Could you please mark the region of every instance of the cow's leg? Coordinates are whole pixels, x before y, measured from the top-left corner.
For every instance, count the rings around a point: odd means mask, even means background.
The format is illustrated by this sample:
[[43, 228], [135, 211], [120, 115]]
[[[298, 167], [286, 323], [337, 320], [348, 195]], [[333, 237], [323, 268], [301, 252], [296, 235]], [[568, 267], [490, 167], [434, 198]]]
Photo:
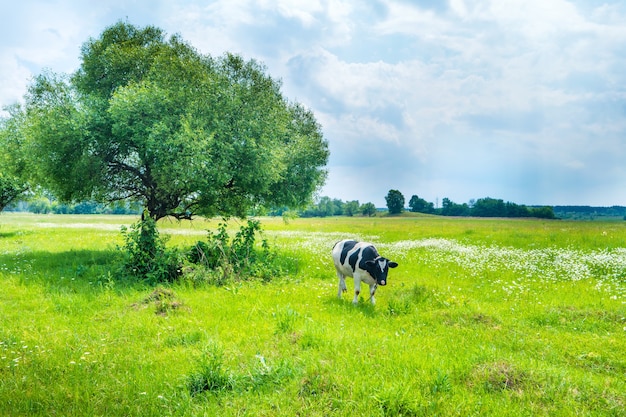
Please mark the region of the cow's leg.
[[354, 295], [353, 304], [357, 304], [358, 302], [360, 292], [360, 288], [361, 280], [355, 277], [354, 278]]
[[374, 305], [375, 305], [375, 293], [378, 285], [374, 284], [373, 285], [369, 285], [370, 292], [370, 296], [371, 304]]
[[339, 280], [338, 285], [338, 297], [342, 299], [342, 293], [347, 291], [347, 287], [345, 282], [345, 278], [343, 274], [337, 270], [337, 275]]

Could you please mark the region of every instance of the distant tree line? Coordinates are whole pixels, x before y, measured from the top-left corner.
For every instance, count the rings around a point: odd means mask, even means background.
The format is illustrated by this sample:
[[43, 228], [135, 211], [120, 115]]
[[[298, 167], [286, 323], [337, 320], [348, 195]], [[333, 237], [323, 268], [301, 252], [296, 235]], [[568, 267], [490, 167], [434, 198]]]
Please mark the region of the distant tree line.
[[556, 216], [563, 219], [583, 220], [606, 219], [621, 219], [626, 220], [626, 207], [622, 206], [609, 206], [611, 207], [593, 206], [566, 205], [562, 206], [554, 206], [554, 211]]
[[[397, 190], [390, 190], [386, 197], [387, 209], [390, 214], [399, 214], [406, 210], [411, 212], [447, 216], [502, 217], [528, 217], [554, 219], [552, 218], [589, 220], [598, 219], [626, 219], [626, 206], [613, 206], [607, 207], [570, 205], [566, 206], [527, 206], [488, 197], [460, 204], [452, 201], [448, 198], [443, 198], [441, 207], [436, 207], [433, 203], [413, 194], [405, 208], [405, 197]], [[48, 194], [43, 194], [7, 204], [5, 211], [18, 211], [45, 214], [49, 213], [58, 214], [141, 214], [141, 207], [138, 203], [120, 202], [112, 204], [104, 204], [93, 201], [86, 201], [72, 204], [61, 203]], [[372, 202], [361, 204], [358, 200], [344, 201], [340, 199], [323, 196], [305, 208], [293, 213], [301, 217], [358, 216], [375, 216], [379, 210]], [[250, 214], [280, 216], [289, 210], [285, 208], [255, 211]]]
[[108, 204], [99, 203], [94, 201], [87, 201], [76, 203], [62, 203], [52, 198], [45, 196], [34, 196], [34, 197], [10, 204], [5, 209], [5, 211], [22, 212], [29, 212], [37, 214], [140, 214], [142, 210], [142, 206], [138, 203], [120, 202]]
[[[408, 209], [405, 205], [405, 199], [400, 191], [391, 189], [385, 198], [387, 205], [387, 213], [392, 214], [399, 214], [407, 210], [411, 212], [447, 216], [499, 217], [519, 218], [526, 217], [552, 219], [556, 218], [553, 208], [549, 206], [538, 207], [521, 205], [514, 203], [487, 197], [461, 204], [455, 203], [446, 197], [442, 201], [442, 207], [436, 208], [434, 204], [416, 195], [412, 196], [408, 203]], [[344, 202], [340, 199], [324, 196], [304, 209], [297, 212], [299, 217], [362, 216], [375, 216], [379, 210], [372, 202], [360, 204], [358, 200]], [[281, 216], [288, 210], [284, 209], [275, 209], [265, 213], [272, 216]]]
[[[371, 202], [360, 204], [358, 200], [347, 201], [345, 202], [339, 199], [332, 199], [327, 196], [322, 196], [315, 202], [301, 210], [297, 211], [298, 217], [324, 217], [345, 215], [350, 217], [359, 215], [368, 217], [377, 215], [377, 207]], [[271, 210], [266, 214], [273, 216], [281, 216], [288, 210], [285, 208], [280, 208]]]
[[442, 208], [435, 208], [433, 204], [413, 194], [409, 202], [409, 208], [411, 212], [416, 212], [446, 216], [498, 217], [518, 218], [527, 217], [551, 219], [556, 218], [553, 207], [547, 206], [535, 207], [531, 207], [489, 197], [472, 200], [468, 203], [459, 204], [454, 202], [447, 198], [442, 199]]
[[[417, 195], [412, 195], [408, 204], [408, 209], [412, 212], [448, 216], [500, 217], [529, 217], [553, 219], [555, 215], [553, 208], [548, 206], [540, 207], [531, 207], [488, 197], [476, 200], [472, 200], [468, 203], [459, 204], [454, 202], [447, 198], [442, 199], [442, 207], [436, 208], [434, 204], [425, 200]], [[405, 210], [404, 201], [404, 197], [400, 191], [392, 189], [387, 193], [386, 200], [389, 214], [399, 214]]]

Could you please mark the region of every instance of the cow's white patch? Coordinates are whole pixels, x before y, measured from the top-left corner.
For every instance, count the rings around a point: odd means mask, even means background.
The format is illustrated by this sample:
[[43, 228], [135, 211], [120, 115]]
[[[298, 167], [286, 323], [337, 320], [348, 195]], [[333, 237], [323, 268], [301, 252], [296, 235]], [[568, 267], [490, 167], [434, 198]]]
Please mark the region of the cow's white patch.
[[378, 265], [380, 269], [381, 273], [384, 273], [385, 265], [386, 265], [386, 261], [384, 260], [379, 260], [378, 263]]

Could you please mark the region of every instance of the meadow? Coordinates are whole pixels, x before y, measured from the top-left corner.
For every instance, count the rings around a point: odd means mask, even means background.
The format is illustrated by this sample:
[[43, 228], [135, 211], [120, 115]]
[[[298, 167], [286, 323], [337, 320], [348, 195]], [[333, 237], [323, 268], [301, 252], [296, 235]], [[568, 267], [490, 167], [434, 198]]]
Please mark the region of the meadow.
[[[626, 416], [626, 222], [595, 222], [419, 217], [291, 219], [262, 218], [264, 234], [286, 273], [271, 280], [235, 281], [219, 286], [184, 281], [152, 287], [118, 277], [120, 227], [138, 220], [128, 216], [33, 215], [5, 213], [0, 215], [0, 416], [487, 416]], [[348, 293], [337, 299], [337, 282], [330, 254], [333, 244], [344, 237], [374, 242], [382, 254], [401, 265], [390, 273], [388, 286], [379, 288], [375, 307], [364, 299], [352, 305], [352, 281], [348, 280]], [[186, 222], [160, 221], [160, 231], [170, 235], [169, 246], [191, 245], [218, 225], [217, 219]]]

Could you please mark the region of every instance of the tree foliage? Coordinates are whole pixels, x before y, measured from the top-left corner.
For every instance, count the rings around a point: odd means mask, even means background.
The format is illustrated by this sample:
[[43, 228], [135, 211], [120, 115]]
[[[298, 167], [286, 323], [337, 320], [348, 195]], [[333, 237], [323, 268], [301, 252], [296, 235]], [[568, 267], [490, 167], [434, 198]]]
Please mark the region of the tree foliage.
[[189, 218], [197, 214], [207, 215], [244, 216], [250, 208], [263, 205], [297, 207], [306, 203], [325, 180], [328, 148], [319, 125], [310, 111], [282, 96], [279, 82], [268, 76], [263, 65], [229, 53], [217, 58], [201, 54], [177, 35], [166, 38], [162, 30], [151, 26], [139, 28], [121, 21], [105, 30], [98, 39], [89, 39], [81, 48], [81, 67], [70, 76], [45, 72], [34, 79], [27, 94], [25, 108], [14, 117], [20, 128], [11, 134], [12, 142], [21, 144], [33, 179], [64, 201], [94, 200], [107, 202], [128, 199], [142, 202], [154, 220], [164, 217]]
[[4, 210], [5, 207], [15, 200], [27, 190], [27, 186], [17, 178], [11, 176], [7, 176], [2, 172], [0, 172], [0, 211]]
[[365, 216], [372, 217], [376, 215], [377, 210], [375, 206], [372, 202], [367, 202], [369, 203], [364, 203], [360, 208], [361, 211], [364, 217]]
[[27, 182], [22, 179], [20, 175], [23, 169], [22, 159], [16, 148], [20, 144], [13, 140], [19, 127], [20, 119], [20, 106], [13, 106], [5, 109], [16, 118], [4, 118], [0, 119], [0, 211], [17, 199], [26, 191], [29, 189]]
[[351, 200], [353, 201], [349, 201], [344, 204], [344, 214], [347, 216], [351, 217], [358, 213], [360, 208], [359, 201], [357, 200]]
[[554, 211], [552, 207], [529, 207], [511, 202], [505, 202], [501, 199], [496, 199], [488, 197], [476, 200], [471, 209], [471, 215], [479, 217], [532, 217], [553, 219], [555, 216]]
[[470, 209], [467, 203], [459, 204], [455, 203], [448, 198], [444, 198], [442, 201], [441, 215], [446, 216], [470, 216]]
[[476, 200], [469, 205], [467, 203], [459, 204], [452, 202], [449, 198], [444, 198], [442, 202], [442, 207], [438, 213], [445, 216], [464, 216], [487, 217], [530, 217], [551, 219], [555, 218], [554, 210], [551, 206], [539, 207], [529, 207], [510, 202], [504, 202], [503, 200], [487, 197]]
[[[371, 202], [360, 205], [358, 200], [349, 201], [345, 202], [339, 199], [332, 199], [326, 195], [318, 198], [316, 202], [309, 205], [305, 210], [300, 210], [297, 214], [302, 217], [318, 217], [339, 216], [344, 215], [350, 217], [360, 214], [367, 217], [375, 216], [377, 212], [375, 205]], [[270, 215], [282, 215], [285, 210], [274, 210], [269, 212]]]
[[398, 214], [402, 213], [404, 209], [405, 201], [404, 197], [400, 191], [392, 189], [390, 190], [385, 198], [389, 213], [390, 214]]
[[428, 203], [425, 199], [421, 198], [414, 194], [409, 201], [409, 207], [411, 212], [430, 213], [434, 213], [435, 211], [433, 203]]

